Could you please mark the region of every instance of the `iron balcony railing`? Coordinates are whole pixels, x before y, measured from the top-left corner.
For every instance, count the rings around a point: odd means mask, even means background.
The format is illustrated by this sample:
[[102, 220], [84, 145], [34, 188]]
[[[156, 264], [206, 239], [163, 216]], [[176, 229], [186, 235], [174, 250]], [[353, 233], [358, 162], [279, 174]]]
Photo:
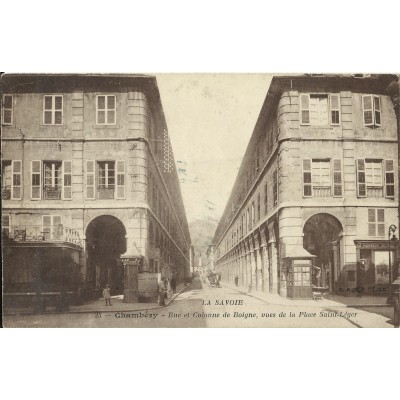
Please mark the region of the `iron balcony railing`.
[[115, 187], [115, 185], [108, 185], [108, 187], [103, 186], [99, 186], [97, 187], [98, 193], [98, 198], [101, 199], [114, 199]]
[[15, 241], [22, 242], [62, 242], [71, 243], [82, 247], [82, 240], [79, 236], [78, 232], [63, 225], [54, 226], [20, 225], [14, 225], [5, 230], [3, 227], [3, 235]]
[[47, 200], [57, 200], [61, 199], [61, 187], [44, 187], [43, 190], [43, 198]]

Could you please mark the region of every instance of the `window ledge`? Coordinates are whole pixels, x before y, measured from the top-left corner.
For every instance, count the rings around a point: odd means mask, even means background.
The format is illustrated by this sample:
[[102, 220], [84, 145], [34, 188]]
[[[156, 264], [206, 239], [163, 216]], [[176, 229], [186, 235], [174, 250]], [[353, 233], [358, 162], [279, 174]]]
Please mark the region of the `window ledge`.
[[111, 125], [112, 124], [108, 125], [109, 124], [102, 125], [94, 124], [93, 126], [92, 124], [92, 129], [119, 129], [120, 127], [120, 125], [119, 124]]

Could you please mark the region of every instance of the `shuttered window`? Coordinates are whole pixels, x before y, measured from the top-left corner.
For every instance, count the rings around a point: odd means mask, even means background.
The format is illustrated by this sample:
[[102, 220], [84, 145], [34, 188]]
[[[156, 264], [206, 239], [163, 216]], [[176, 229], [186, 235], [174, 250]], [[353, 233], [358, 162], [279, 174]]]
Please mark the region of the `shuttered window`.
[[330, 97], [330, 114], [331, 124], [334, 125], [339, 125], [340, 123], [340, 96], [336, 94], [331, 94]]
[[63, 161], [63, 179], [62, 194], [62, 198], [66, 200], [71, 199], [72, 197], [72, 162], [70, 161]]
[[116, 123], [116, 99], [115, 95], [97, 95], [96, 112], [96, 123], [100, 125], [112, 125]]
[[339, 159], [334, 159], [333, 162], [333, 193], [334, 197], [340, 197], [343, 195], [342, 182], [342, 161]]
[[310, 123], [310, 98], [308, 94], [301, 94], [300, 97], [300, 120], [302, 125], [309, 125]]
[[275, 207], [278, 203], [278, 172], [276, 169], [273, 174], [273, 191], [274, 201], [274, 205]]
[[116, 178], [116, 198], [119, 199], [124, 199], [125, 197], [125, 161], [116, 161], [116, 173], [117, 171]]
[[22, 161], [20, 160], [13, 160], [12, 163], [12, 171], [11, 192], [11, 199], [18, 200], [22, 198]]
[[40, 161], [35, 160], [31, 162], [31, 199], [35, 200], [40, 199], [41, 199], [41, 184], [42, 166], [42, 162]]
[[368, 236], [374, 237], [378, 236], [380, 237], [384, 237], [385, 235], [385, 218], [384, 209], [368, 209]]
[[303, 196], [306, 197], [311, 197], [312, 195], [312, 184], [311, 163], [312, 163], [311, 159], [304, 159], [303, 162]]
[[310, 126], [325, 126], [329, 124], [328, 103], [328, 95], [310, 95]]
[[92, 160], [88, 160], [86, 163], [86, 199], [94, 199], [95, 197], [95, 162]]
[[10, 233], [10, 215], [4, 214], [2, 214], [2, 224], [1, 229], [2, 227], [2, 233], [5, 233], [8, 237]]
[[13, 96], [11, 95], [4, 95], [3, 97], [2, 112], [3, 110], [2, 117], [2, 124], [5, 125], [11, 125], [13, 122]]
[[381, 104], [379, 96], [367, 95], [363, 95], [362, 97], [363, 117], [363, 121], [365, 126], [381, 126]]
[[394, 161], [392, 160], [385, 160], [385, 193], [386, 197], [390, 198], [394, 198], [395, 191], [394, 184]]
[[63, 97], [59, 95], [45, 95], [43, 101], [43, 125], [62, 125], [63, 121]]
[[47, 240], [59, 240], [61, 239], [63, 234], [62, 217], [57, 215], [43, 215], [42, 218], [42, 230], [43, 234]]
[[382, 185], [382, 161], [380, 160], [365, 160], [365, 180], [367, 187], [381, 187]]
[[358, 197], [366, 197], [366, 187], [365, 166], [365, 160], [363, 159], [358, 159], [357, 162], [357, 193]]

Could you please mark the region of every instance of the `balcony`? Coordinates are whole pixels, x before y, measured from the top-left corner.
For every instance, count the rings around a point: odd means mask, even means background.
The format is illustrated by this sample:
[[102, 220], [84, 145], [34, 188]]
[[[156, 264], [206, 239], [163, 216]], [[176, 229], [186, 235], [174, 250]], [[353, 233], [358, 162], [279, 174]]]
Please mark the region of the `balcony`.
[[101, 199], [114, 199], [115, 187], [115, 185], [109, 185], [108, 187], [100, 186], [99, 185], [97, 189], [98, 191], [98, 198]]
[[11, 186], [7, 185], [2, 187], [2, 200], [7, 200], [11, 199]]
[[375, 186], [369, 186], [371, 187], [367, 187], [367, 197], [370, 197], [379, 198], [383, 197], [383, 188], [381, 187]]
[[324, 197], [331, 197], [331, 187], [329, 186], [313, 186], [313, 197], [319, 197], [317, 198]]
[[43, 192], [43, 199], [48, 200], [57, 200], [61, 199], [61, 187], [44, 187]]
[[52, 226], [22, 225], [10, 226], [9, 229], [3, 229], [3, 237], [16, 242], [49, 242], [54, 243], [58, 242], [63, 243], [70, 243], [82, 247], [82, 239], [80, 239], [78, 232], [62, 225], [56, 226]]

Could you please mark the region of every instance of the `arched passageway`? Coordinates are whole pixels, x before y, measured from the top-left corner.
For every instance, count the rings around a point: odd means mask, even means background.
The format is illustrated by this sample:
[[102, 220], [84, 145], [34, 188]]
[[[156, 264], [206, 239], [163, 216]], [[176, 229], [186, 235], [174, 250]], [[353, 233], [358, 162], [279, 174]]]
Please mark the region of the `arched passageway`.
[[108, 215], [104, 215], [96, 218], [90, 222], [86, 230], [86, 238], [88, 258], [87, 263], [88, 268], [87, 275], [87, 279], [89, 284], [92, 289], [99, 289], [104, 288], [107, 283], [109, 284], [113, 295], [122, 294], [124, 287], [123, 276], [124, 278], [123, 267], [120, 256], [126, 252], [126, 241], [125, 237], [126, 233], [125, 227], [121, 221], [115, 217]]
[[327, 287], [332, 294], [335, 290], [335, 285], [340, 273], [340, 253], [339, 238], [343, 230], [342, 223], [335, 217], [326, 213], [319, 213], [309, 218], [305, 224], [303, 231], [304, 235], [303, 242], [303, 246], [307, 251], [316, 256], [315, 264], [312, 275], [312, 284], [316, 286]]

